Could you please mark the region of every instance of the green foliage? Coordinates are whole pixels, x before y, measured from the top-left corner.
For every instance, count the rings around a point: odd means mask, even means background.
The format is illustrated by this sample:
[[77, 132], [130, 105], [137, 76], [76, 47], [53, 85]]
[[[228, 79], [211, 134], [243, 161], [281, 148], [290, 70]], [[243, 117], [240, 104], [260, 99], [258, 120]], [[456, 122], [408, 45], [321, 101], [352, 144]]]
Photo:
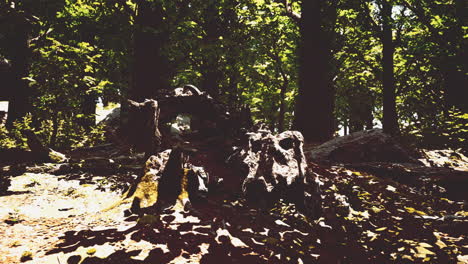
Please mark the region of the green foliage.
[[[161, 6], [164, 24], [158, 28], [149, 26], [144, 30], [165, 38], [160, 57], [164, 62], [164, 78], [173, 86], [192, 83], [235, 108], [247, 105], [251, 110], [255, 120], [266, 123], [277, 131], [282, 118], [287, 130], [293, 120], [295, 99], [298, 92], [298, 51], [299, 33], [297, 21], [290, 17], [283, 1], [234, 0], [214, 1], [195, 0], [189, 4], [185, 1], [149, 1], [153, 7]], [[132, 37], [138, 26], [135, 22], [138, 1], [57, 1], [28, 1], [17, 2], [15, 7], [3, 8], [0, 14], [7, 22], [23, 16], [31, 24], [30, 41], [31, 56], [28, 76], [24, 76], [32, 91], [30, 125], [44, 142], [60, 147], [79, 146], [102, 140], [100, 129], [93, 125], [93, 112], [84, 110], [99, 96], [104, 103], [117, 102], [128, 96], [132, 80], [134, 46]], [[468, 28], [464, 25], [457, 1], [406, 1], [389, 1], [393, 5], [392, 24], [395, 48], [394, 65], [397, 93], [397, 107], [402, 134], [420, 145], [448, 146], [457, 148], [466, 146], [466, 111], [456, 86], [456, 75], [466, 76], [467, 66], [462, 56]], [[327, 13], [330, 3], [324, 4], [325, 21], [323, 26], [332, 42], [333, 85], [336, 90], [335, 111], [337, 131], [346, 126], [350, 132], [375, 126], [382, 121], [382, 52], [380, 11], [382, 0], [374, 1], [337, 1], [336, 24], [331, 24]], [[6, 132], [0, 132], [3, 146], [25, 146], [18, 132], [10, 131], [17, 143], [6, 139]], [[11, 22], [0, 25], [0, 39], [14, 35], [15, 24]], [[0, 56], [9, 60], [15, 46], [0, 41]], [[293, 12], [300, 14], [300, 1], [289, 1]], [[284, 117], [280, 110], [283, 105], [285, 110]]]
[[14, 122], [13, 130], [8, 131], [5, 126], [0, 126], [0, 148], [20, 148], [24, 149], [27, 148], [27, 140], [24, 136], [22, 132], [25, 130], [32, 130], [32, 118], [31, 114], [27, 114], [22, 120], [18, 120]]
[[12, 138], [5, 126], [0, 126], [0, 148], [5, 149], [13, 148], [17, 147], [16, 141]]

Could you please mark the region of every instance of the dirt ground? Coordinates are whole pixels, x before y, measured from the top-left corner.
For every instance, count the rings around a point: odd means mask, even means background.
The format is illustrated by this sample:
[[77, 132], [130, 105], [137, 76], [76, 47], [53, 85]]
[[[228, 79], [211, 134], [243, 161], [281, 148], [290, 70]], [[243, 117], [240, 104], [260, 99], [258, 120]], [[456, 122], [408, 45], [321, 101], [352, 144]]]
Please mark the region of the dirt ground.
[[[438, 186], [410, 186], [391, 179], [383, 179], [367, 173], [336, 166], [326, 167], [310, 164], [313, 171], [322, 179], [323, 217], [313, 221], [307, 219], [291, 205], [282, 201], [268, 209], [251, 208], [238, 196], [223, 201], [208, 199], [206, 205], [189, 212], [165, 212], [158, 217], [150, 216], [138, 217], [134, 215], [125, 216], [124, 211], [131, 206], [124, 203], [113, 207], [121, 199], [124, 188], [113, 188], [113, 183], [118, 182], [129, 175], [101, 175], [93, 173], [55, 175], [44, 173], [25, 173], [15, 176], [8, 176], [10, 180], [8, 191], [0, 195], [0, 264], [27, 263], [249, 263], [468, 263], [467, 220], [466, 201], [448, 199], [445, 193], [436, 191]], [[467, 164], [458, 160], [458, 170], [465, 170]]]

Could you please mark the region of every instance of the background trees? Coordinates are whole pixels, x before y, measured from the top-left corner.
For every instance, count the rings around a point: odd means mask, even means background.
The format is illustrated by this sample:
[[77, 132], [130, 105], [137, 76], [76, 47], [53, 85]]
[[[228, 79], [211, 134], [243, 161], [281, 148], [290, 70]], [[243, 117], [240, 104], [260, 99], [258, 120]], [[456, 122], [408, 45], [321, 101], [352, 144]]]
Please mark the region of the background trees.
[[467, 94], [466, 5], [464, 1], [356, 0], [325, 1], [273, 0], [173, 1], [158, 0], [124, 1], [52, 0], [45, 5], [42, 1], [16, 1], [2, 0], [0, 12], [0, 57], [8, 66], [8, 80], [1, 80], [2, 93], [10, 102], [9, 125], [12, 129], [29, 112], [31, 124], [39, 135], [53, 145], [67, 147], [87, 144], [84, 135], [96, 129], [94, 125], [95, 101], [100, 100], [106, 104], [131, 98], [139, 100], [154, 96], [157, 89], [192, 83], [236, 109], [247, 104], [256, 120], [264, 122], [277, 131], [293, 128], [301, 130], [309, 141], [321, 142], [336, 134], [383, 126], [387, 132], [396, 134], [399, 129], [403, 137], [424, 146], [443, 146], [466, 147], [467, 129]]

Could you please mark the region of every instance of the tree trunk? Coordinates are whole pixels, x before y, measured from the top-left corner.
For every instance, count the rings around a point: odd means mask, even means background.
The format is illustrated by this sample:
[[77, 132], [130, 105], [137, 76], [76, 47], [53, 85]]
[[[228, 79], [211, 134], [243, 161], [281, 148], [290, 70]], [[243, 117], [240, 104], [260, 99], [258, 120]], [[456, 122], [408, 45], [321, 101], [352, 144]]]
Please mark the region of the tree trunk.
[[82, 113], [84, 116], [82, 120], [82, 124], [84, 128], [89, 129], [95, 124], [96, 105], [97, 97], [94, 93], [92, 93], [84, 95], [82, 103]]
[[129, 122], [133, 131], [132, 132], [133, 137], [128, 139], [138, 152], [144, 152], [147, 157], [158, 152], [161, 142], [161, 134], [158, 127], [160, 110], [158, 102], [154, 100], [146, 100], [140, 103], [129, 100], [128, 103], [130, 116], [139, 117], [136, 119], [130, 119]]
[[130, 92], [130, 98], [137, 101], [142, 101], [146, 99], [154, 98], [158, 89], [163, 89], [169, 86], [169, 73], [167, 59], [163, 53], [163, 49], [168, 40], [168, 33], [164, 25], [164, 11], [161, 3], [144, 0], [138, 2], [137, 11], [137, 15], [135, 20], [134, 47], [134, 56], [133, 79], [132, 88]]
[[394, 64], [393, 60], [394, 52], [394, 44], [392, 34], [392, 5], [386, 0], [382, 1], [382, 10], [381, 10], [383, 25], [383, 34], [382, 38], [383, 50], [383, 128], [385, 133], [392, 135], [397, 135], [399, 130], [397, 118], [395, 84], [394, 73]]
[[220, 25], [220, 21], [217, 8], [216, 1], [210, 1], [210, 2], [205, 10], [205, 18], [203, 27], [206, 34], [204, 38], [205, 46], [209, 48], [206, 50], [205, 57], [201, 71], [202, 75], [202, 79], [201, 88], [206, 91], [215, 98], [219, 98], [220, 91], [219, 87], [219, 83], [222, 76], [217, 66], [218, 64], [218, 55], [212, 51], [216, 51], [217, 42], [221, 34]]
[[333, 88], [331, 84], [329, 73], [329, 63], [330, 43], [321, 25], [323, 19], [321, 9], [322, 1], [316, 0], [302, 1], [302, 13], [300, 23], [301, 41], [300, 45], [299, 68], [299, 92], [296, 103], [295, 117], [294, 121], [293, 128], [302, 132], [307, 141], [322, 142], [326, 141], [332, 137], [334, 130], [334, 124], [333, 107], [334, 103]]
[[28, 71], [30, 52], [28, 43], [31, 26], [29, 22], [22, 14], [15, 14], [12, 18], [12, 23], [14, 23], [15, 33], [9, 36], [9, 42], [11, 58], [11, 67], [10, 71], [11, 77], [11, 87], [7, 87], [12, 92], [9, 101], [9, 106], [7, 124], [6, 122], [8, 128], [13, 127], [13, 122], [22, 118], [28, 111], [30, 107], [29, 96], [30, 98], [30, 90], [26, 80], [22, 79], [28, 75]]
[[466, 10], [466, 0], [455, 0], [455, 11], [457, 25], [453, 30], [452, 46], [455, 51], [455, 56], [452, 58], [448, 58], [444, 66], [449, 69], [445, 69], [445, 90], [446, 88], [445, 99], [450, 106], [455, 106], [464, 111], [468, 111], [468, 101], [466, 100], [465, 91], [468, 86], [468, 77], [466, 74], [468, 70], [468, 53], [466, 50], [466, 43], [464, 37], [463, 26], [467, 24], [468, 20], [468, 16]]
[[[165, 13], [161, 1], [153, 1], [143, 0], [138, 2], [133, 43], [134, 60], [133, 64], [131, 88], [127, 98], [133, 99], [134, 101], [141, 102], [147, 99], [155, 98], [158, 90], [169, 88], [170, 71], [169, 62], [163, 51], [168, 42], [169, 34], [165, 20]], [[135, 129], [134, 125], [145, 121], [136, 112], [129, 109], [126, 100], [122, 104], [121, 113], [122, 117], [121, 122], [121, 133], [127, 137], [130, 142], [139, 141], [139, 132]]]
[[280, 100], [279, 116], [278, 121], [278, 132], [283, 132], [285, 129], [285, 118], [286, 108], [285, 95], [288, 84], [287, 80], [286, 82], [285, 80], [282, 86], [281, 85]]
[[50, 145], [51, 147], [55, 147], [56, 145], [58, 134], [59, 122], [58, 113], [53, 113], [52, 116], [52, 132], [50, 140]]
[[348, 135], [348, 119], [345, 119], [344, 121], [343, 128], [344, 132], [343, 133], [344, 136]]

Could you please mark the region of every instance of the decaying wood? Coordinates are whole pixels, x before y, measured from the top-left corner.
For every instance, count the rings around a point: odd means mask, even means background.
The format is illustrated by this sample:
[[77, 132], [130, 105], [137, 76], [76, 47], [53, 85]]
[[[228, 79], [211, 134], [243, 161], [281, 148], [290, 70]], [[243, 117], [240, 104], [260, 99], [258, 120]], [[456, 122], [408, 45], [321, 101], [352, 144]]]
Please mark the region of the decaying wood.
[[386, 134], [380, 129], [373, 129], [371, 130], [361, 131], [333, 139], [306, 152], [308, 159], [315, 162], [355, 163], [370, 162], [400, 162], [419, 163], [416, 159], [412, 157], [410, 153], [400, 145], [390, 135]]
[[159, 117], [160, 109], [157, 101], [152, 99], [146, 99], [145, 101], [140, 103], [130, 100], [128, 100], [129, 106], [129, 110], [131, 119], [129, 121], [129, 140], [138, 152], [145, 152], [148, 157], [153, 154], [158, 152], [161, 142], [161, 134], [159, 131]]
[[[149, 153], [158, 153], [148, 158], [144, 172], [126, 195], [125, 202], [132, 202], [131, 212], [137, 213], [148, 212], [156, 212], [169, 207], [180, 210], [185, 208], [207, 190], [208, 177], [202, 168], [198, 168], [186, 160], [186, 150], [190, 148], [192, 138], [208, 143], [213, 138], [222, 138], [221, 142], [227, 142], [237, 149], [229, 160], [231, 166], [226, 168], [226, 174], [236, 175], [242, 183], [236, 191], [252, 201], [258, 201], [257, 205], [269, 205], [280, 199], [285, 198], [295, 203], [310, 215], [317, 216], [320, 209], [320, 201], [319, 184], [311, 171], [309, 171], [303, 149], [303, 135], [296, 131], [289, 131], [276, 135], [268, 131], [258, 131], [245, 134], [252, 126], [251, 118], [248, 110], [231, 111], [224, 105], [196, 87], [189, 85], [184, 87], [159, 92], [157, 100], [146, 100], [141, 103], [129, 101], [131, 108], [138, 120], [134, 120], [135, 139], [134, 143], [136, 147]], [[181, 114], [185, 114], [191, 117], [191, 135], [174, 141], [170, 140], [171, 135], [164, 126]], [[215, 148], [225, 148], [224, 143], [209, 146]], [[160, 152], [154, 152], [161, 147], [173, 149]], [[237, 140], [244, 133], [244, 140]], [[239, 173], [227, 173], [232, 169]], [[179, 147], [180, 143], [187, 147]]]
[[269, 131], [260, 131], [255, 133], [247, 133], [247, 139], [242, 147], [241, 145], [228, 160], [232, 165], [232, 169], [237, 169], [242, 180], [242, 192], [248, 200], [258, 203], [271, 203], [283, 198], [295, 203], [310, 215], [317, 216], [320, 206], [320, 195], [318, 187], [319, 183], [312, 172], [308, 170], [306, 159], [303, 150], [303, 146], [304, 140], [301, 133], [296, 131], [288, 131], [275, 135]]
[[184, 152], [182, 148], [176, 147], [173, 149], [168, 149], [150, 157], [146, 162], [143, 175], [127, 193], [124, 200], [118, 203], [128, 202], [132, 203], [130, 211], [133, 213], [155, 213], [167, 208], [171, 208], [175, 210], [183, 210], [191, 206], [192, 201], [198, 201], [201, 196], [208, 191], [206, 186], [208, 181], [207, 174], [200, 168], [185, 161]]
[[252, 124], [250, 113], [247, 108], [235, 109], [230, 109], [226, 106], [206, 93], [201, 91], [193, 85], [187, 85], [182, 88], [177, 88], [173, 90], [163, 91], [158, 95], [158, 100], [161, 110], [160, 121], [161, 125], [170, 122], [179, 114], [187, 114], [200, 121], [191, 130], [205, 130], [205, 133], [222, 135], [227, 136], [231, 136], [237, 132], [241, 128], [250, 128]]

